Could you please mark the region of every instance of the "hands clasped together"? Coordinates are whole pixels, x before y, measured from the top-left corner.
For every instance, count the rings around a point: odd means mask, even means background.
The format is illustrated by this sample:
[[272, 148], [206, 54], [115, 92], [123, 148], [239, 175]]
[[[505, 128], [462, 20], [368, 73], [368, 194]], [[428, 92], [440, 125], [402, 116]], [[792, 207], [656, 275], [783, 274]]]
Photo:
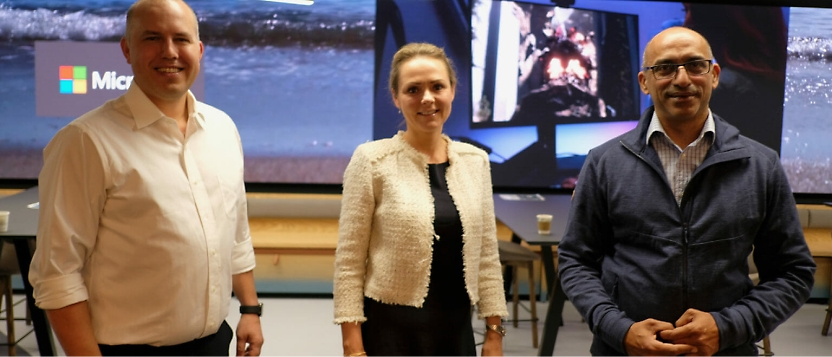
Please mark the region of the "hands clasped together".
[[632, 324], [625, 338], [625, 348], [628, 355], [653, 356], [666, 355], [711, 356], [719, 350], [719, 331], [713, 316], [709, 313], [689, 308], [675, 323], [675, 327], [672, 323], [652, 319], [648, 319]]

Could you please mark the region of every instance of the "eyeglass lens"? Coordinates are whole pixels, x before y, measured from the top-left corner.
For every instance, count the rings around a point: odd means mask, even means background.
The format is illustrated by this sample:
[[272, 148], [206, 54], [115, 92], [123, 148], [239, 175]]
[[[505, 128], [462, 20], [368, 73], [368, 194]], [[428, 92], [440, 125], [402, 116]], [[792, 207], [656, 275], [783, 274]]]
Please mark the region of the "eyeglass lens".
[[663, 79], [673, 77], [676, 75], [679, 66], [684, 66], [687, 73], [691, 75], [702, 75], [708, 73], [710, 69], [710, 60], [695, 60], [697, 61], [692, 61], [682, 64], [665, 64], [653, 66], [653, 74], [659, 79]]

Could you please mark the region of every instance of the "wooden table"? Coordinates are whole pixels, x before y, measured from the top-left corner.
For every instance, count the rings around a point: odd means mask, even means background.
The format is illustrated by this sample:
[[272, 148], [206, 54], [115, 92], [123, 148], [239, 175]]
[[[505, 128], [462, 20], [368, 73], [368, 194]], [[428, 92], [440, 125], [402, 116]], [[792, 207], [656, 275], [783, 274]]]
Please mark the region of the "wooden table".
[[[552, 248], [560, 243], [566, 224], [571, 203], [571, 195], [512, 195], [494, 194], [494, 200], [495, 214], [498, 220], [510, 228], [515, 238], [524, 240], [530, 245], [540, 246], [548, 292], [549, 302], [543, 328], [542, 337], [538, 352], [538, 356], [549, 356], [553, 355], [559, 328], [562, 323], [562, 313], [566, 297], [557, 278], [557, 273]], [[538, 235], [536, 215], [541, 213], [553, 215], [550, 235]]]
[[16, 194], [0, 198], [0, 210], [10, 211], [9, 224], [9, 231], [0, 233], [0, 239], [10, 241], [15, 245], [16, 252], [25, 292], [27, 303], [31, 316], [40, 355], [47, 356], [55, 356], [54, 340], [50, 326], [43, 310], [36, 306], [33, 296], [33, 290], [28, 278], [30, 265], [33, 252], [30, 248], [30, 243], [36, 239], [38, 222], [38, 210], [30, 205], [39, 202], [38, 189], [34, 187]]

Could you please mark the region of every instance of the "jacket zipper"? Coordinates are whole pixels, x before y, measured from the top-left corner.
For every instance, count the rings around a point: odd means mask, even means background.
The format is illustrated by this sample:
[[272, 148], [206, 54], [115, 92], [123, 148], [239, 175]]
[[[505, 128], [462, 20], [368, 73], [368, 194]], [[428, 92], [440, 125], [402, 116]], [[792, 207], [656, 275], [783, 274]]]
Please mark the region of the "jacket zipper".
[[688, 250], [689, 230], [689, 226], [687, 220], [683, 224], [683, 240], [682, 269], [683, 273], [682, 284], [682, 300], [683, 307], [687, 307], [689, 298], [688, 293]]
[[[689, 222], [683, 217], [684, 215], [681, 205], [678, 206], [679, 217], [684, 219], [682, 226], [683, 230], [682, 235], [682, 298], [682, 306], [687, 307], [689, 298], [688, 289], [688, 252], [689, 230]], [[654, 169], [656, 171], [666, 180], [663, 169], [661, 170], [648, 160], [625, 144], [622, 140], [620, 144], [627, 150]], [[694, 178], [702, 169], [702, 164], [693, 173], [682, 197], [681, 204], [685, 204], [685, 195], [687, 194], [690, 183], [693, 182]], [[669, 182], [665, 182], [669, 185]]]

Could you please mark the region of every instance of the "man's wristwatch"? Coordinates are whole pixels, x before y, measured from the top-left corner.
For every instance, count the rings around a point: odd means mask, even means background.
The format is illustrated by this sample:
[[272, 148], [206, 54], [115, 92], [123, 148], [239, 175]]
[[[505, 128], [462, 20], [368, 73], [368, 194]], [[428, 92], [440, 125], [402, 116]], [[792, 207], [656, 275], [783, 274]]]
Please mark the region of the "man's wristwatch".
[[506, 330], [504, 326], [500, 324], [498, 325], [494, 325], [486, 324], [487, 331], [488, 330], [490, 330], [496, 332], [502, 336], [506, 336]]
[[263, 303], [259, 303], [258, 305], [254, 306], [240, 306], [239, 312], [242, 314], [256, 314], [257, 316], [261, 316], [262, 314], [263, 307]]

